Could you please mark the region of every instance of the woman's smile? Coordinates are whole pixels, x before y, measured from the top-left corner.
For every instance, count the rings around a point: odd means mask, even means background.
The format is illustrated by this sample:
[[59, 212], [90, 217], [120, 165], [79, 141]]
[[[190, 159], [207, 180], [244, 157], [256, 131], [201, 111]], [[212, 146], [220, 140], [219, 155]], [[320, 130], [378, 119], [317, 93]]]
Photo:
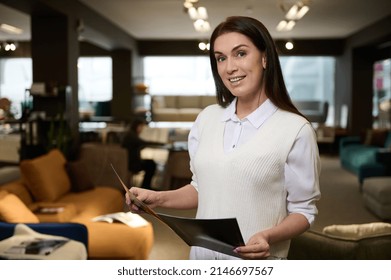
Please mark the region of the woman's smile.
[[233, 77], [228, 79], [231, 83], [235, 85], [240, 83], [240, 81], [241, 81], [246, 77], [244, 76], [235, 76], [237, 77]]

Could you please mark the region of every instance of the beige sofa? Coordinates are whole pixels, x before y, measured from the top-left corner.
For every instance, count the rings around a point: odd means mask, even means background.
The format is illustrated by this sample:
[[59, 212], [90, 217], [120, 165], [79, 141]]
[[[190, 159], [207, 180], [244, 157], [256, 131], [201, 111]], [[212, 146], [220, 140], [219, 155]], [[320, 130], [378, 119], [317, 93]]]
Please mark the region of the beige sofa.
[[152, 97], [152, 121], [183, 122], [193, 122], [201, 111], [203, 109], [209, 105], [218, 103], [215, 95], [156, 95]]
[[310, 230], [299, 236], [292, 239], [288, 256], [289, 260], [387, 260], [391, 259], [391, 224], [384, 222], [373, 222], [373, 223], [338, 225], [326, 226], [321, 232], [317, 232]]

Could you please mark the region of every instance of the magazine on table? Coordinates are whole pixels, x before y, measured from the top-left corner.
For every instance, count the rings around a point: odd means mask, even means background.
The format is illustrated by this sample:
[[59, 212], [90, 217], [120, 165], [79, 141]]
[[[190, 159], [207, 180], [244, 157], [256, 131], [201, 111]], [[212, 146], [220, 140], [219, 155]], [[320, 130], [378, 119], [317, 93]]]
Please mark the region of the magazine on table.
[[134, 195], [129, 190], [120, 178], [113, 165], [111, 165], [121, 184], [131, 200], [139, 209], [153, 216], [168, 226], [184, 241], [190, 246], [198, 246], [213, 250], [226, 254], [238, 257], [240, 256], [233, 251], [236, 247], [244, 245], [243, 238], [236, 218], [218, 219], [199, 219], [179, 217], [162, 214], [156, 212], [141, 201]]
[[10, 255], [17, 254], [15, 255], [20, 255], [24, 254], [29, 255], [40, 255], [47, 256], [63, 245], [69, 241], [66, 239], [52, 239], [32, 238], [34, 239], [22, 241], [18, 244], [14, 245], [7, 249], [4, 253]]
[[112, 213], [98, 216], [92, 219], [92, 221], [97, 222], [104, 222], [111, 223], [120, 222], [124, 224], [134, 228], [141, 227], [148, 225], [149, 223], [143, 218], [140, 215], [129, 212], [118, 212], [116, 213]]

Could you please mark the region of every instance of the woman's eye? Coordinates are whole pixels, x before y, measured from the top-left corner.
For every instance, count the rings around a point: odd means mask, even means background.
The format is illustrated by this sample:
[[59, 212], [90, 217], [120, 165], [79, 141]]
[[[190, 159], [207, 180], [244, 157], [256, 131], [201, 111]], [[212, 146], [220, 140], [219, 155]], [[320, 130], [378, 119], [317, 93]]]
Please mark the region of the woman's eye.
[[238, 51], [237, 55], [238, 57], [242, 57], [246, 55], [247, 54], [243, 51]]
[[221, 62], [225, 60], [225, 57], [220, 56], [216, 58], [217, 62]]

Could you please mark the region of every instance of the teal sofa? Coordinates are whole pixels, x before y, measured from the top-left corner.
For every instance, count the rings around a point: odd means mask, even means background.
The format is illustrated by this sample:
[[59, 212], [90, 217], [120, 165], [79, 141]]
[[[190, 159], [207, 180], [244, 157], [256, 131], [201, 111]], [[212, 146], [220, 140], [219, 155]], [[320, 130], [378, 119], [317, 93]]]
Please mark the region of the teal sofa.
[[339, 143], [339, 152], [340, 162], [342, 167], [357, 175], [361, 188], [364, 178], [382, 176], [391, 176], [391, 131], [384, 131], [381, 136], [378, 132], [375, 140], [374, 136], [371, 142], [359, 136], [350, 136], [342, 138]]

